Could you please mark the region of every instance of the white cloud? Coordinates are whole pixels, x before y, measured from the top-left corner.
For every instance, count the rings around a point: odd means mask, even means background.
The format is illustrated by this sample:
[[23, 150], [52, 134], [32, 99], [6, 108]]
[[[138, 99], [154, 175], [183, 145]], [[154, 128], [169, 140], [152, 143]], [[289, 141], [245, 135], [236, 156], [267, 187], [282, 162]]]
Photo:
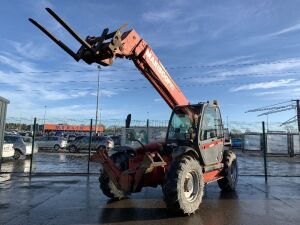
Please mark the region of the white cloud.
[[18, 54], [20, 56], [22, 56], [29, 59], [41, 59], [50, 54], [49, 47], [46, 45], [37, 44], [32, 42], [31, 41], [26, 43], [14, 41], [9, 41], [10, 44], [15, 50]]
[[46, 100], [55, 101], [66, 100], [71, 99], [75, 99], [81, 97], [83, 97], [89, 95], [89, 92], [87, 91], [67, 91], [64, 93], [65, 92], [54, 91], [50, 90], [52, 91], [42, 90], [42, 89], [38, 91], [38, 92], [42, 99]]
[[155, 11], [155, 12], [153, 11], [147, 12], [142, 15], [143, 18], [148, 21], [155, 22], [166, 21], [170, 21], [176, 19], [179, 15], [179, 11], [175, 9], [167, 9], [169, 10]]
[[282, 72], [293, 69], [300, 69], [300, 58], [291, 58], [287, 60], [276, 61], [272, 61], [255, 65], [251, 65], [244, 68], [238, 68], [232, 72], [228, 72], [228, 74], [233, 73], [245, 74], [254, 73], [265, 73], [278, 72]]
[[[297, 88], [288, 89], [284, 89], [269, 91], [254, 93], [255, 96], [272, 96], [276, 95], [278, 96], [287, 95], [291, 96], [291, 92], [292, 93], [295, 95], [296, 95], [300, 94], [300, 87], [296, 87]], [[300, 86], [300, 83], [298, 82], [294, 83], [296, 84], [291, 84], [291, 86], [298, 86], [298, 85]]]
[[299, 81], [295, 83], [295, 79], [280, 79], [282, 80], [264, 82], [248, 84], [239, 86], [239, 87], [232, 88], [231, 91], [234, 92], [245, 90], [263, 89], [268, 89], [280, 87], [284, 87], [294, 85], [299, 85]]
[[155, 103], [159, 103], [163, 102], [163, 99], [161, 98], [155, 98], [154, 101]]
[[[209, 83], [227, 80], [230, 80], [236, 78], [253, 78], [258, 77], [262, 78], [266, 77], [275, 76], [279, 77], [286, 76], [285, 72], [286, 73], [292, 72], [296, 71], [300, 69], [300, 58], [290, 58], [290, 59], [278, 61], [271, 61], [264, 63], [257, 63], [254, 61], [246, 61], [237, 63], [237, 66], [231, 67], [229, 71], [227, 67], [219, 67], [221, 68], [216, 67], [216, 69], [211, 69], [207, 74], [206, 72], [205, 78], [201, 77], [192, 79], [193, 82], [205, 83]], [[239, 63], [242, 66], [238, 66]], [[213, 77], [208, 77], [211, 75]], [[242, 65], [247, 64], [249, 65]]]
[[242, 40], [241, 43], [243, 45], [252, 45], [257, 44], [259, 43], [268, 41], [273, 38], [278, 36], [283, 35], [290, 33], [295, 32], [300, 30], [300, 23], [297, 23], [293, 25], [282, 29], [274, 32], [260, 35], [255, 36], [251, 36], [247, 38]]
[[[259, 78], [276, 77], [286, 77], [288, 73], [290, 76], [295, 75], [300, 68], [300, 58], [290, 58], [283, 60], [278, 60], [262, 62], [258, 62], [255, 60], [251, 60], [252, 56], [243, 56], [239, 57], [236, 57], [220, 60], [213, 63], [209, 64], [208, 70], [204, 73], [200, 74], [198, 78], [194, 74], [188, 82], [206, 83], [223, 82], [221, 81], [236, 80], [247, 79], [247, 80], [259, 77]], [[218, 67], [218, 65], [234, 65], [229, 67], [223, 66]], [[180, 79], [176, 80], [176, 77], [175, 80], [180, 82]], [[199, 66], [201, 67], [201, 63]], [[187, 73], [187, 77], [189, 77]]]
[[9, 53], [5, 52], [0, 52], [0, 64], [3, 64], [9, 67], [19, 71], [25, 72], [38, 71], [36, 65], [33, 63], [26, 61], [20, 57], [14, 56]]
[[[118, 94], [118, 92], [109, 90], [102, 90], [104, 89], [100, 90], [100, 94], [99, 92], [100, 98], [105, 96], [106, 97], [111, 97]], [[92, 92], [91, 95], [96, 96], [97, 96], [97, 92]]]
[[287, 27], [273, 33], [268, 34], [268, 36], [276, 36], [292, 32], [300, 30], [300, 23], [298, 23], [292, 26]]
[[283, 100], [287, 100], [300, 98], [300, 84], [298, 83], [295, 88], [291, 88], [291, 87], [283, 89], [266, 91], [254, 93], [253, 95], [264, 99], [269, 101], [272, 100], [276, 101]]
[[[71, 122], [72, 118], [74, 120], [79, 118], [83, 120], [86, 120], [86, 122], [89, 122], [89, 118], [94, 118], [95, 116], [96, 105], [91, 104], [87, 104], [83, 105], [79, 104], [81, 105], [70, 105], [54, 107], [47, 109], [47, 121], [53, 120], [53, 121], [57, 123], [57, 121], [65, 119], [65, 120], [69, 120]], [[121, 114], [120, 110], [116, 109], [102, 109], [101, 107], [100, 112], [101, 118], [106, 117], [111, 118], [115, 117], [118, 118]]]

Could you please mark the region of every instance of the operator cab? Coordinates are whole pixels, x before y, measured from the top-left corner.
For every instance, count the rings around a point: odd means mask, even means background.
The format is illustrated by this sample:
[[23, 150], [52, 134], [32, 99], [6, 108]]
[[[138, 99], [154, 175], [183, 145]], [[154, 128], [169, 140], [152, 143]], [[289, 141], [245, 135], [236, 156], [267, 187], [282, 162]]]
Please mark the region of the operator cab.
[[184, 106], [179, 106], [175, 107], [172, 113], [168, 128], [166, 139], [166, 143], [172, 145], [185, 146], [189, 146], [193, 147], [197, 142], [197, 136], [199, 124], [203, 107], [203, 103], [198, 103], [200, 104]]
[[168, 147], [174, 148], [178, 146], [185, 146], [190, 147], [194, 149], [201, 154], [204, 164], [207, 165], [213, 164], [221, 161], [223, 152], [224, 136], [222, 121], [220, 111], [217, 103], [215, 101], [212, 103], [201, 103], [193, 105], [181, 106], [175, 107], [172, 113], [168, 128], [166, 139], [166, 143]]

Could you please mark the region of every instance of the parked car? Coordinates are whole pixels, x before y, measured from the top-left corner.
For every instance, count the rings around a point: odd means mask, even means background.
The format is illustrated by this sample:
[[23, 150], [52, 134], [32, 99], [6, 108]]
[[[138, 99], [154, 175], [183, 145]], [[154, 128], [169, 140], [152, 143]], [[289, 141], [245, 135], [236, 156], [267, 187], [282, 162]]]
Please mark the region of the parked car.
[[113, 135], [109, 137], [114, 141], [114, 145], [116, 146], [120, 146], [121, 144], [121, 137], [123, 136], [119, 135]]
[[13, 144], [9, 143], [4, 143], [3, 146], [2, 157], [4, 158], [13, 157], [15, 153], [15, 151], [13, 147]]
[[55, 149], [53, 150], [57, 151], [66, 147], [67, 146], [67, 142], [64, 138], [60, 137], [56, 137], [55, 136], [51, 137], [45, 137], [38, 140], [36, 142], [38, 146], [38, 148], [43, 149]]
[[232, 144], [231, 144], [233, 149], [242, 149], [244, 145], [243, 139], [239, 138], [232, 138], [231, 140]]
[[[75, 138], [75, 140], [68, 143], [67, 148], [69, 151], [70, 152], [77, 152], [81, 150], [87, 150], [89, 147], [89, 136], [82, 136]], [[101, 147], [108, 149], [110, 149], [114, 147], [114, 142], [110, 137], [104, 136], [93, 136], [91, 142], [91, 150], [95, 150]]]
[[[4, 138], [5, 142], [13, 144], [13, 147], [15, 151], [14, 154], [13, 158], [16, 159], [20, 158], [21, 155], [27, 156], [32, 154], [32, 138], [31, 137], [27, 137], [16, 135], [5, 135]], [[38, 152], [38, 148], [35, 142], [34, 150], [33, 152], [36, 153]]]
[[67, 135], [67, 141], [68, 143], [75, 140], [77, 137], [78, 136], [74, 135], [70, 134], [71, 135]]

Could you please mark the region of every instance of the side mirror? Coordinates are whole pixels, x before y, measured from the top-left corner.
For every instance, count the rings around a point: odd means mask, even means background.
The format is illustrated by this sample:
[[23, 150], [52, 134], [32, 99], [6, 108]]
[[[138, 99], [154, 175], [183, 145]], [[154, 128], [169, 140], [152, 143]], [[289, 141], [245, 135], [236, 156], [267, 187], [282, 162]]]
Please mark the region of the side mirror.
[[128, 114], [125, 122], [125, 128], [129, 128], [131, 123], [131, 114]]
[[127, 130], [126, 137], [127, 140], [130, 141], [134, 141], [138, 142], [144, 149], [144, 144], [136, 138], [136, 136], [134, 130]]

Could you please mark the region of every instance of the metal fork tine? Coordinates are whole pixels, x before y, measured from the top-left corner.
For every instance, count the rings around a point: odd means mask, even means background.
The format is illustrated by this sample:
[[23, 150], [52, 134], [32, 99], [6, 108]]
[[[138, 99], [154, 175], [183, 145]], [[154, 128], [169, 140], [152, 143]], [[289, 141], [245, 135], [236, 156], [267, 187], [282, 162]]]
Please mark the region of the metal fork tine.
[[105, 40], [112, 38], [116, 33], [118, 31], [113, 31], [115, 32], [112, 32], [106, 35]]
[[45, 28], [37, 22], [31, 18], [29, 18], [29, 21], [32, 23], [37, 27], [52, 40], [58, 45], [71, 56], [77, 61], [79, 61], [80, 58], [67, 46], [62, 42], [59, 40], [53, 35]]
[[102, 33], [101, 36], [101, 37], [105, 38], [109, 31], [109, 28], [105, 28]]
[[52, 15], [66, 30], [80, 43], [87, 48], [93, 52], [94, 52], [91, 45], [84, 40], [63, 20], [52, 10], [50, 8], [46, 8], [46, 9], [50, 15]]

